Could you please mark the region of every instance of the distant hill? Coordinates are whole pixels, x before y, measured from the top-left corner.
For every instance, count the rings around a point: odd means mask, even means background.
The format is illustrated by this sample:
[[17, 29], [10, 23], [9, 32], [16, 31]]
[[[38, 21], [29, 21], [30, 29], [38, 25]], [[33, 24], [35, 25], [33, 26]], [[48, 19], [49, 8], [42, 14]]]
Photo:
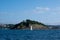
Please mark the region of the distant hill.
[[44, 24], [40, 22], [32, 20], [26, 19], [28, 20], [26, 20], [14, 25], [14, 27], [10, 29], [30, 29], [30, 27], [31, 25], [33, 29], [48, 29], [48, 27]]
[[46, 25], [51, 29], [60, 29], [60, 25]]

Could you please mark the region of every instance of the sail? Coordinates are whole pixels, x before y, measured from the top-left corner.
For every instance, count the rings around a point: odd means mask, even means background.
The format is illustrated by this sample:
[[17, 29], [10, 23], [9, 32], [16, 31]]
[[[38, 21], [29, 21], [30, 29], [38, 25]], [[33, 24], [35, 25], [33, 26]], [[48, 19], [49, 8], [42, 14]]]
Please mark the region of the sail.
[[30, 30], [32, 30], [32, 26], [31, 25]]

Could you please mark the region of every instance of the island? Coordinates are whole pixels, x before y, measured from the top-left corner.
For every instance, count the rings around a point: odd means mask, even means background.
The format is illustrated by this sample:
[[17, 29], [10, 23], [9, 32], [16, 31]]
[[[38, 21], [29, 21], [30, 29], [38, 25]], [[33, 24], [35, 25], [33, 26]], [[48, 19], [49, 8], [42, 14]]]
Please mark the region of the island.
[[32, 25], [32, 28], [33, 30], [38, 29], [50, 29], [47, 27], [48, 26], [40, 22], [32, 20], [26, 19], [28, 20], [25, 20], [19, 23], [14, 25], [15, 26], [10, 29], [30, 29]]
[[33, 30], [46, 29], [60, 29], [60, 25], [47, 25], [41, 22], [40, 22], [33, 20], [27, 19], [25, 20], [24, 20], [18, 23], [14, 24], [0, 24], [0, 29], [22, 29], [25, 30], [23, 29]]

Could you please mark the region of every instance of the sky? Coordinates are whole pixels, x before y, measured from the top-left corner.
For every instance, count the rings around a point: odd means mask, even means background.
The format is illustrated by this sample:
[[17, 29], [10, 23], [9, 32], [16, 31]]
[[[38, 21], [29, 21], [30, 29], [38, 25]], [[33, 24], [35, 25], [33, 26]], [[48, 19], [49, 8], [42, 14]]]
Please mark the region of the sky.
[[0, 0], [0, 23], [7, 24], [15, 24], [27, 19], [33, 20], [41, 22], [45, 24], [52, 25], [60, 25], [60, 0]]

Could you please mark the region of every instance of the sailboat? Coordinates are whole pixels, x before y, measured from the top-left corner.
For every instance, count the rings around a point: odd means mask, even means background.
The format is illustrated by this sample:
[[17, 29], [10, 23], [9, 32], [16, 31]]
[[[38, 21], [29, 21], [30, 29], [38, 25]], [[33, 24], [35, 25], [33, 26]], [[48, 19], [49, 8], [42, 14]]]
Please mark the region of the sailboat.
[[30, 30], [32, 30], [32, 26], [30, 26]]

